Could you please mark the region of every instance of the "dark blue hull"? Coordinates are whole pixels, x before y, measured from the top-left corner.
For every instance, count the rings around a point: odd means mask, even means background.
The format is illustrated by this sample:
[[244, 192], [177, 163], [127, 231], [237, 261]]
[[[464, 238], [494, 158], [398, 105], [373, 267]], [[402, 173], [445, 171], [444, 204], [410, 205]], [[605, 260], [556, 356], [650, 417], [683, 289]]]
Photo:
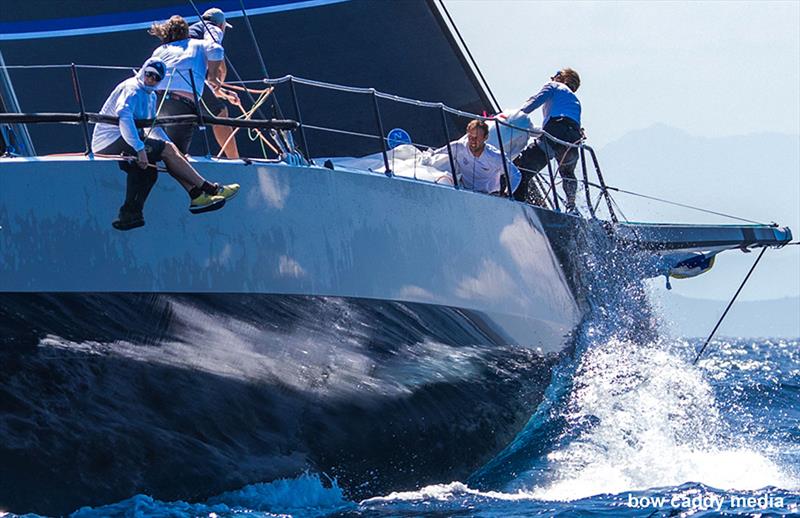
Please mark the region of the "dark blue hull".
[[141, 492], [163, 500], [194, 500], [252, 483], [299, 475], [305, 470], [320, 471], [336, 477], [351, 499], [446, 480], [464, 479], [508, 444], [541, 400], [556, 354], [540, 355], [530, 350], [506, 345], [479, 316], [467, 311], [431, 305], [320, 297], [225, 294], [4, 294], [0, 295], [0, 324], [2, 328], [0, 407], [0, 457], [0, 507], [14, 511], [61, 515], [83, 505], [106, 504]]

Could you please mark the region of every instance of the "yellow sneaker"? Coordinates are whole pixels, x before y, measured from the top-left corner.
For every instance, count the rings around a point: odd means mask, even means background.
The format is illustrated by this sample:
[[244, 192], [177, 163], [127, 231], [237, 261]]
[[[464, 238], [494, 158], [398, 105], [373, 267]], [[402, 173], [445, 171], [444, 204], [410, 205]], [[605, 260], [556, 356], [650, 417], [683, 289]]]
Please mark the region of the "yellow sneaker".
[[209, 195], [204, 193], [192, 199], [189, 208], [190, 212], [197, 214], [208, 212], [220, 209], [224, 206], [226, 199], [225, 197], [218, 195]]
[[227, 200], [232, 198], [239, 192], [240, 186], [239, 184], [233, 183], [235, 184], [219, 185], [216, 195], [221, 196]]

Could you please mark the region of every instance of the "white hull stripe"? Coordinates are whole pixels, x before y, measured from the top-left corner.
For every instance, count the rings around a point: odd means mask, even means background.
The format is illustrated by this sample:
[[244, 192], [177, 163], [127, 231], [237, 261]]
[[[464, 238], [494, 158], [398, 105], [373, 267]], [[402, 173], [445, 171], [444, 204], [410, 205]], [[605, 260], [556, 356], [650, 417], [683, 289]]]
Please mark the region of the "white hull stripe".
[[[36, 39], [89, 35], [145, 29], [149, 28], [153, 21], [163, 20], [174, 14], [181, 14], [191, 23], [198, 19], [193, 10], [187, 12], [184, 7], [176, 8], [169, 11], [163, 9], [79, 18], [4, 23], [0, 24], [0, 41]], [[270, 3], [259, 7], [246, 7], [248, 15], [259, 15], [315, 7], [346, 2], [350, 0], [269, 0], [256, 3], [261, 4]], [[243, 18], [242, 10], [232, 10], [225, 13], [227, 19]], [[54, 26], [62, 26], [68, 23], [72, 28], [55, 28]], [[105, 25], [96, 25], [99, 23], [109, 23]], [[54, 27], [50, 30], [45, 27]]]

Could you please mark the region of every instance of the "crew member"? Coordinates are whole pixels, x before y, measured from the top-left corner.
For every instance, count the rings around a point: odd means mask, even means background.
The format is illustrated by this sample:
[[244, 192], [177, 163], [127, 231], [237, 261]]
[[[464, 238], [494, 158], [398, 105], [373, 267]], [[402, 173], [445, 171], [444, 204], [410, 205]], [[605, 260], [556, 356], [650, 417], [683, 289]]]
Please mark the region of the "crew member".
[[[207, 81], [201, 98], [203, 106], [211, 115], [225, 118], [229, 116], [229, 111], [224, 101], [238, 103], [238, 97], [236, 93], [216, 85], [224, 82], [227, 72], [227, 67], [223, 58], [218, 71], [217, 83]], [[225, 14], [219, 8], [210, 8], [203, 13], [202, 19], [189, 27], [189, 37], [195, 39], [206, 39], [221, 45], [227, 28], [232, 28], [231, 24], [226, 21]], [[239, 158], [238, 148], [235, 138], [230, 136], [234, 133], [234, 129], [228, 126], [212, 125], [213, 131], [217, 142], [227, 158]]]
[[[512, 186], [512, 193], [520, 183], [520, 173], [513, 163], [504, 158], [499, 150], [486, 142], [489, 132], [487, 124], [483, 120], [476, 119], [469, 122], [466, 128], [466, 134], [461, 138], [449, 144], [459, 183], [467, 189], [479, 192], [494, 194], [501, 194], [504, 189], [502, 179], [504, 175], [503, 159], [507, 164]], [[435, 150], [435, 154], [447, 153], [447, 146]]]
[[[189, 24], [180, 16], [175, 15], [163, 23], [153, 23], [149, 32], [160, 39], [163, 43], [153, 51], [152, 57], [162, 59], [167, 68], [167, 74], [159, 89], [163, 92], [164, 100], [159, 115], [172, 115], [199, 114], [195, 101], [202, 97], [206, 80], [216, 88], [220, 86], [220, 70], [224, 57], [223, 47], [210, 39], [189, 39]], [[187, 153], [193, 136], [194, 124], [170, 125], [166, 130], [168, 136], [183, 153]]]
[[156, 116], [156, 97], [155, 90], [166, 74], [166, 67], [163, 61], [150, 57], [136, 75], [118, 84], [103, 105], [100, 114], [119, 117], [119, 125], [100, 123], [94, 127], [91, 150], [97, 155], [122, 155], [136, 157], [135, 163], [125, 162], [120, 165], [127, 174], [127, 188], [125, 202], [120, 209], [118, 218], [111, 225], [118, 230], [130, 230], [144, 225], [143, 210], [144, 203], [157, 178], [156, 162], [163, 161], [168, 171], [187, 191], [191, 200], [189, 210], [195, 214], [219, 209], [238, 192], [240, 185], [234, 184], [221, 186], [207, 182], [189, 163], [160, 127], [152, 127], [147, 132], [136, 128], [135, 119], [150, 119]]
[[[529, 114], [541, 106], [544, 118], [543, 130], [557, 139], [571, 143], [579, 143], [583, 138], [580, 121], [581, 105], [575, 94], [580, 85], [580, 76], [570, 67], [558, 71], [542, 89], [525, 103], [521, 109], [525, 113]], [[533, 176], [546, 166], [549, 159], [556, 158], [566, 198], [566, 211], [575, 212], [575, 204], [577, 184], [574, 172], [578, 157], [578, 149], [549, 141], [546, 136], [541, 136], [525, 149], [514, 162], [522, 171], [523, 179], [520, 187], [515, 193], [515, 198], [521, 201], [536, 202], [535, 196], [529, 194], [529, 182], [531, 191], [536, 192]]]

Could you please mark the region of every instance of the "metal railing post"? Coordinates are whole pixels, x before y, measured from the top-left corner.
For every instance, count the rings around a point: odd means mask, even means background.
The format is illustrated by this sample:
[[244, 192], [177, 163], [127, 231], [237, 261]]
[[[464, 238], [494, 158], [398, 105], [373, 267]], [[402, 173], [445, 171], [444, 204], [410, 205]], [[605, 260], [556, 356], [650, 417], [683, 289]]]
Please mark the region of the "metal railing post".
[[379, 138], [381, 143], [381, 147], [385, 168], [385, 172], [386, 176], [392, 176], [392, 172], [389, 164], [388, 155], [388, 151], [384, 128], [382, 122], [376, 93], [375, 89], [370, 89], [379, 133]]
[[501, 133], [500, 130], [500, 125], [502, 124], [499, 120], [495, 120], [495, 128], [497, 131], [498, 138], [499, 148], [501, 155], [506, 182], [508, 190], [508, 198], [514, 200], [513, 195], [510, 176]]
[[604, 181], [596, 155], [593, 149], [587, 146], [593, 161], [598, 179], [602, 189], [602, 193], [606, 201], [607, 206], [612, 222], [617, 223], [618, 219], [613, 209], [612, 203], [610, 199], [606, 185]]
[[305, 132], [299, 104], [293, 76], [289, 76], [289, 81], [290, 91], [299, 126], [300, 134], [303, 146], [303, 153], [306, 159], [310, 163], [312, 163]]
[[210, 145], [200, 102], [197, 94], [197, 90], [195, 80], [192, 70], [189, 70], [190, 80], [192, 88], [192, 92], [195, 104], [196, 114], [199, 118], [200, 123], [199, 130], [203, 133], [206, 150], [206, 156], [207, 158], [211, 156]]
[[444, 104], [440, 103], [440, 111], [443, 128], [446, 141], [446, 146], [449, 160], [451, 168], [451, 172], [453, 180], [454, 188], [459, 190], [459, 187], [455, 165], [451, 147], [450, 143], [450, 139]]
[[76, 65], [71, 62], [71, 69], [74, 92], [79, 105], [80, 111], [81, 124], [86, 148], [85, 153], [91, 158], [93, 158], [93, 154], [91, 148], [91, 140], [88, 127], [88, 119], [86, 113], [85, 106], [81, 91]]
[[592, 218], [596, 218], [594, 208], [591, 199], [590, 187], [589, 183], [587, 170], [585, 158], [585, 151], [582, 145], [579, 150], [580, 154], [581, 163], [584, 185], [585, 195], [587, 204]]

